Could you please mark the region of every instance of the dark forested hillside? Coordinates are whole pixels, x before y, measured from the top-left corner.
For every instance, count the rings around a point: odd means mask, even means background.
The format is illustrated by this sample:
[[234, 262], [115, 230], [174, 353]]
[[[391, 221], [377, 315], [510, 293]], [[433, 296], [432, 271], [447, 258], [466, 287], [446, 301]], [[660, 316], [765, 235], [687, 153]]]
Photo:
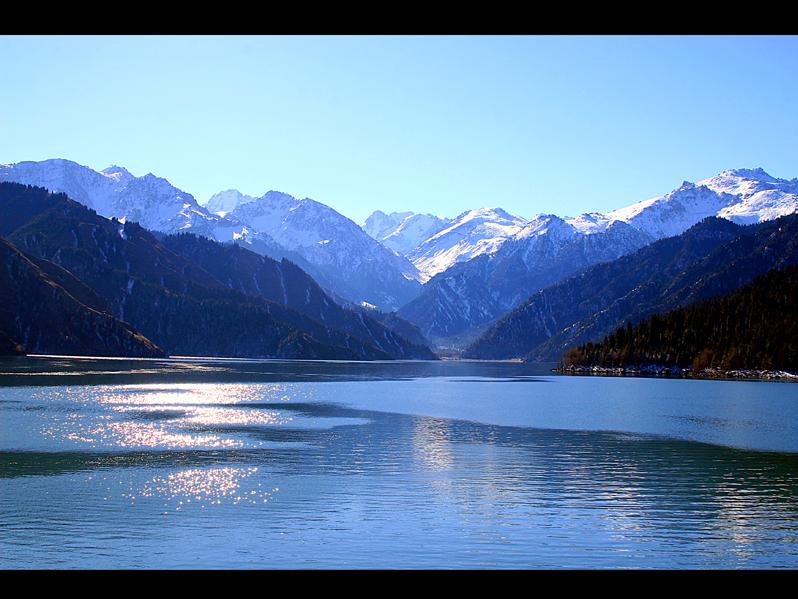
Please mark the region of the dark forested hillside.
[[[49, 261], [67, 270], [92, 291], [91, 305], [129, 323], [170, 354], [181, 355], [363, 359], [388, 359], [398, 357], [434, 357], [426, 347], [418, 348], [396, 336], [392, 340], [384, 327], [373, 321], [374, 332], [379, 333], [380, 347], [270, 298], [276, 293], [274, 289], [257, 294], [242, 286], [246, 279], [258, 285], [258, 272], [225, 266], [223, 260], [209, 261], [208, 268], [174, 251], [136, 223], [108, 220], [61, 194], [51, 194], [44, 189], [0, 182], [0, 232], [26, 253]], [[251, 262], [265, 271], [276, 263], [249, 252], [208, 241], [214, 248], [239, 252], [238, 266]], [[282, 277], [281, 283], [290, 278], [295, 282], [286, 286], [295, 297], [311, 291], [309, 286], [302, 288], [303, 273], [294, 266], [293, 277]], [[281, 282], [264, 276], [260, 281], [267, 286]], [[206, 253], [218, 257], [224, 252], [214, 250]], [[285, 298], [281, 284], [276, 287], [280, 296]]]
[[634, 326], [630, 324], [619, 328], [598, 343], [588, 343], [569, 350], [560, 363], [564, 368], [589, 366], [639, 368], [650, 365], [671, 366], [701, 370], [706, 368], [731, 369], [769, 369], [798, 371], [798, 266], [791, 266], [781, 270], [773, 270], [733, 293], [648, 318]]
[[14, 348], [21, 345], [30, 353], [61, 353], [106, 356], [160, 357], [165, 355], [162, 350], [130, 326], [99, 309], [103, 302], [89, 289], [68, 272], [54, 264], [25, 254], [0, 237], [0, 330], [4, 333], [0, 338], [0, 353], [15, 353]]
[[361, 312], [374, 319], [412, 343], [422, 346], [428, 346], [429, 342], [423, 335], [418, 327], [400, 316], [395, 312], [384, 312], [374, 309], [359, 308]]
[[705, 219], [681, 235], [661, 240], [620, 259], [593, 267], [556, 285], [538, 292], [513, 312], [498, 322], [467, 350], [466, 356], [481, 358], [527, 357], [534, 360], [557, 359], [566, 349], [604, 336], [625, 322], [635, 323], [649, 316], [733, 291], [773, 268], [786, 266], [798, 262], [798, 215], [789, 215], [776, 220], [745, 227], [714, 217]]
[[399, 358], [434, 359], [434, 355], [427, 347], [423, 339], [409, 339], [393, 328], [380, 322], [369, 314], [345, 308], [334, 302], [311, 277], [291, 261], [284, 259], [279, 262], [236, 245], [223, 244], [188, 233], [165, 236], [161, 242], [171, 251], [195, 264], [199, 264], [227, 287], [243, 294], [258, 297], [290, 307], [324, 325], [347, 333], [365, 343], [370, 344], [392, 357]]
[[24, 355], [25, 349], [22, 345], [15, 341], [3, 331], [0, 330], [0, 356], [5, 356]]

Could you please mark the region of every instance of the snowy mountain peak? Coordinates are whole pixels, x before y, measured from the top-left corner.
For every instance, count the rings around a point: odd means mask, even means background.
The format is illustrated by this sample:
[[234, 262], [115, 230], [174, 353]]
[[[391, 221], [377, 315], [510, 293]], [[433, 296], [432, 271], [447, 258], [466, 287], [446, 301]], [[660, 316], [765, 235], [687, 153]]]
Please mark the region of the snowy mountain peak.
[[44, 187], [52, 191], [65, 193], [71, 198], [91, 208], [104, 217], [137, 222], [146, 229], [167, 233], [187, 231], [223, 242], [235, 241], [267, 255], [286, 257], [308, 269], [315, 278], [338, 296], [357, 303], [366, 301], [383, 309], [395, 309], [416, 295], [420, 287], [418, 271], [408, 260], [373, 240], [352, 221], [323, 204], [307, 198], [300, 200], [281, 192], [269, 191], [260, 198], [250, 198], [233, 189], [222, 193], [222, 198], [235, 199], [236, 206], [230, 212], [230, 217], [222, 217], [199, 205], [192, 195], [171, 185], [168, 180], [150, 173], [137, 178], [122, 167], [115, 165], [100, 172], [68, 160], [53, 159], [40, 162], [24, 162], [0, 166], [0, 180]]
[[586, 235], [604, 232], [615, 220], [608, 218], [605, 214], [595, 212], [584, 213], [576, 217], [568, 218], [564, 220], [578, 231]]
[[285, 192], [269, 191], [261, 197], [239, 205], [228, 216], [253, 231], [267, 234], [283, 247], [299, 254], [318, 269], [313, 274], [323, 273], [324, 278], [336, 281], [340, 294], [358, 303], [366, 301], [384, 308], [394, 309], [418, 291], [420, 276], [416, 268], [404, 257], [383, 246], [371, 237], [353, 221], [326, 205], [309, 198], [298, 199]]
[[246, 195], [235, 189], [231, 189], [214, 194], [205, 204], [206, 209], [210, 212], [223, 216], [232, 211], [240, 205], [254, 201], [256, 198]]
[[450, 220], [429, 214], [414, 214], [410, 213], [401, 222], [397, 228], [382, 239], [382, 243], [391, 249], [402, 255], [408, 254], [417, 246], [449, 225]]
[[493, 208], [480, 208], [467, 211], [460, 214], [454, 219], [455, 227], [470, 221], [481, 221], [487, 223], [521, 225], [526, 222], [525, 219], [512, 215], [498, 206]]
[[664, 195], [609, 212], [604, 216], [609, 219], [624, 221], [655, 239], [680, 234], [688, 228], [708, 216], [716, 216], [729, 219], [740, 224], [747, 224], [772, 219], [798, 210], [798, 181], [774, 178], [761, 168], [727, 170], [711, 178], [699, 181], [695, 184], [685, 182], [678, 188]]
[[165, 178], [159, 177], [150, 172], [139, 178], [152, 183], [169, 183]]
[[727, 193], [740, 196], [744, 200], [764, 191], [773, 190], [794, 194], [798, 192], [798, 179], [786, 180], [773, 177], [760, 167], [753, 169], [734, 169], [725, 171], [711, 178], [699, 182], [699, 185], [704, 185], [717, 192]]
[[116, 165], [111, 165], [100, 172], [119, 182], [126, 182], [130, 180], [135, 178], [126, 168]]
[[537, 236], [547, 235], [555, 239], [569, 239], [578, 234], [577, 227], [558, 216], [553, 214], [540, 214], [526, 224], [513, 238], [517, 240]]
[[408, 217], [413, 216], [414, 212], [395, 212], [388, 214], [380, 210], [376, 210], [361, 224], [361, 228], [370, 236], [379, 241], [392, 234], [401, 224]]
[[137, 222], [144, 227], [152, 230], [170, 233], [192, 227], [203, 227], [199, 234], [205, 234], [210, 220], [219, 218], [209, 214], [197, 204], [193, 196], [173, 186], [165, 179], [150, 174], [137, 178], [122, 166], [114, 165], [99, 172], [69, 160], [61, 159], [50, 159], [38, 162], [22, 162], [0, 167], [0, 181], [10, 181], [44, 187], [52, 191], [65, 193], [71, 198], [93, 209], [99, 214], [108, 218], [115, 217]]
[[744, 168], [726, 170], [720, 173], [717, 177], [726, 178], [741, 178], [769, 182], [778, 181], [769, 174], [761, 167], [757, 167], [752, 169]]
[[428, 278], [447, 269], [456, 263], [466, 261], [479, 255], [493, 253], [508, 239], [517, 234], [528, 221], [524, 219], [510, 214], [500, 208], [481, 208], [462, 213], [412, 251], [408, 256], [423, 275]]
[[257, 199], [262, 200], [274, 201], [287, 202], [295, 202], [300, 201], [295, 197], [287, 193], [282, 192], [274, 190], [269, 190], [260, 198]]
[[452, 220], [429, 214], [417, 214], [409, 211], [405, 212], [395, 212], [388, 214], [378, 210], [369, 216], [361, 226], [367, 234], [387, 247], [401, 255], [406, 255], [423, 242], [447, 226]]

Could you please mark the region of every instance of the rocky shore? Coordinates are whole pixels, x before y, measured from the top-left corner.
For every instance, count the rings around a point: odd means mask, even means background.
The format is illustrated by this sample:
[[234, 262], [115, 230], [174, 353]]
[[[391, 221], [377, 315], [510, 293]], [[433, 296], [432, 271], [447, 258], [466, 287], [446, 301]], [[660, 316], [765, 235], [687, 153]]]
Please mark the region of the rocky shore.
[[574, 375], [623, 376], [652, 376], [707, 379], [735, 379], [774, 380], [798, 382], [798, 373], [779, 370], [736, 369], [735, 370], [705, 369], [695, 371], [689, 368], [672, 367], [657, 365], [647, 365], [649, 366], [635, 367], [630, 366], [624, 367], [579, 366], [560, 367], [552, 369], [553, 372]]

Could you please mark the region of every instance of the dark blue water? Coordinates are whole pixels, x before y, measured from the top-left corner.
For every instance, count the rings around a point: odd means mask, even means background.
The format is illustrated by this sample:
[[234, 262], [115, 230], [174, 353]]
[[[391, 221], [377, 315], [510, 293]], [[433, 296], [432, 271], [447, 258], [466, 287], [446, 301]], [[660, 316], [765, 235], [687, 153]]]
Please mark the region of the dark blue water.
[[0, 361], [0, 568], [127, 568], [134, 567], [271, 568], [275, 567], [352, 568], [741, 568], [798, 568], [798, 386], [789, 383], [555, 376], [545, 367], [513, 363], [345, 363], [258, 361], [171, 361], [29, 358]]

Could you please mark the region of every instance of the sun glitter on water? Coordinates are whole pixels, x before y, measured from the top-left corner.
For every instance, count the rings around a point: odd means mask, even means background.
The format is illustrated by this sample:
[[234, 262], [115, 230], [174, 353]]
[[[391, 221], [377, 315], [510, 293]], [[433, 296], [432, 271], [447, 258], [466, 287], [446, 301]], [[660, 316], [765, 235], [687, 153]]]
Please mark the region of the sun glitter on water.
[[279, 488], [264, 489], [261, 483], [251, 480], [258, 471], [258, 467], [216, 467], [214, 468], [192, 468], [154, 477], [145, 482], [138, 490], [133, 490], [124, 496], [134, 501], [142, 499], [163, 498], [179, 512], [193, 504], [202, 507], [225, 504], [236, 505], [248, 504], [253, 505], [266, 503], [278, 492]]

